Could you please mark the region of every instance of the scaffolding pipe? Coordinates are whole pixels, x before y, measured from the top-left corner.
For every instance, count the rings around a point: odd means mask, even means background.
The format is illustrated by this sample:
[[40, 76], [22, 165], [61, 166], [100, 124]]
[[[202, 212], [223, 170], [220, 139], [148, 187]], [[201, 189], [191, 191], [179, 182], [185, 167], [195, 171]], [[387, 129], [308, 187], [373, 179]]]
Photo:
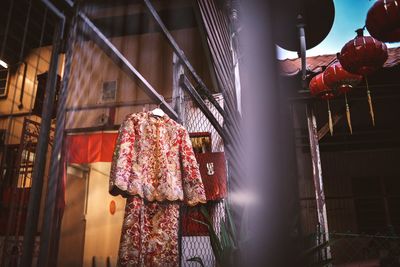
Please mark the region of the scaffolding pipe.
[[50, 132], [52, 112], [54, 104], [56, 89], [56, 83], [57, 73], [62, 36], [65, 22], [62, 19], [56, 24], [53, 39], [53, 48], [52, 52], [48, 78], [46, 84], [46, 92], [43, 105], [42, 116], [40, 131], [36, 152], [36, 156], [33, 174], [32, 177], [32, 186], [30, 196], [26, 221], [28, 222], [25, 227], [22, 256], [21, 262], [21, 266], [31, 266], [32, 262], [34, 243], [38, 225], [39, 214], [42, 192], [44, 176], [47, 151]]
[[160, 103], [161, 107], [172, 119], [177, 120], [178, 118], [177, 114], [165, 100], [150, 84], [130, 62], [121, 53], [107, 38], [92, 22], [86, 15], [79, 11], [79, 16], [82, 21], [87, 25], [88, 33], [100, 48], [128, 75], [135, 80], [139, 82], [139, 84], [147, 95], [154, 101], [157, 103]]
[[159, 16], [157, 12], [152, 5], [149, 0], [143, 0], [145, 5], [152, 16], [157, 23], [160, 28], [161, 28], [162, 32], [168, 41], [174, 51], [180, 59], [183, 65], [188, 69], [190, 73], [198, 84], [200, 88], [205, 94], [209, 100], [215, 107], [225, 120], [227, 117], [225, 112], [219, 104], [214, 98], [204, 83], [196, 72], [193, 67], [188, 60], [186, 56], [182, 50], [171, 35]]
[[306, 61], [306, 46], [305, 29], [305, 25], [302, 21], [302, 18], [300, 14], [299, 17], [299, 22], [297, 26], [298, 27], [300, 44], [300, 51], [299, 51], [301, 56], [302, 76], [302, 84], [303, 88], [307, 88], [306, 80], [307, 76]]
[[189, 81], [185, 76], [186, 75], [181, 75], [180, 80], [180, 84], [198, 105], [200, 109], [206, 117], [211, 123], [221, 137], [224, 141], [225, 142], [229, 141], [226, 136], [225, 132], [217, 120], [208, 108], [199, 94], [194, 88]]
[[75, 32], [76, 34], [76, 17], [74, 17], [69, 30], [64, 72], [57, 110], [54, 147], [51, 156], [50, 173], [47, 190], [48, 194], [45, 203], [45, 212], [44, 216], [43, 229], [40, 240], [40, 245], [38, 262], [38, 266], [55, 266], [57, 262], [59, 232], [61, 223], [62, 211], [59, 211], [57, 206], [59, 199], [60, 183], [62, 183], [63, 171], [63, 151], [65, 129], [66, 113], [66, 103], [68, 95], [68, 85], [72, 59], [72, 51]]

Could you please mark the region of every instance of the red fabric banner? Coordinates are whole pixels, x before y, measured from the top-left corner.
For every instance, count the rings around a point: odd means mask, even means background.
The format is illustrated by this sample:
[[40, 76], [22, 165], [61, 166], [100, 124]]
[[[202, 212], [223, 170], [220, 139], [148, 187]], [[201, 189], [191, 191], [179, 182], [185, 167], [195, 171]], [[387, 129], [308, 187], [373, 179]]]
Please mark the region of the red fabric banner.
[[70, 163], [82, 164], [98, 162], [111, 162], [114, 149], [118, 133], [95, 133], [91, 134], [83, 134], [71, 135], [67, 136], [66, 146], [67, 154], [67, 163], [72, 164]]

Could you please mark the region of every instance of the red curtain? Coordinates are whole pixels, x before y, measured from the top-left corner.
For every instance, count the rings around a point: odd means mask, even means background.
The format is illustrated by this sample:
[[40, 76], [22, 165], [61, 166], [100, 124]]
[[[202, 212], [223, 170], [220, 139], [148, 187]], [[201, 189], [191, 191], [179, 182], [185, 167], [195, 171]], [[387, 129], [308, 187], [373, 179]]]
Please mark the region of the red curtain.
[[[65, 193], [67, 174], [66, 164], [76, 163], [77, 164], [82, 164], [98, 162], [111, 162], [114, 149], [118, 133], [94, 133], [92, 134], [84, 134], [68, 135], [66, 138], [65, 147], [66, 155], [62, 158], [63, 178], [59, 182], [59, 196], [57, 206], [59, 210], [59, 222], [61, 223], [65, 205]], [[0, 222], [0, 226], [2, 226], [1, 220]], [[61, 228], [61, 225], [57, 226]]]
[[81, 164], [99, 162], [111, 162], [114, 149], [118, 133], [94, 133], [92, 134], [83, 134], [71, 135], [67, 136], [66, 144], [67, 158], [67, 163], [72, 163]]

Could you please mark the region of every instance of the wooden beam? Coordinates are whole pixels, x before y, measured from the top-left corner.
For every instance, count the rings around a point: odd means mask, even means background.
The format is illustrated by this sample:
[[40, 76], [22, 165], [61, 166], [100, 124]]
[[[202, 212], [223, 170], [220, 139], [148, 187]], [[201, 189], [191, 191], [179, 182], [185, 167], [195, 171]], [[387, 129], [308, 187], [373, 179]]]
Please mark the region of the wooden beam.
[[144, 91], [155, 103], [160, 104], [160, 106], [172, 119], [177, 120], [178, 116], [176, 112], [172, 109], [172, 107], [165, 101], [164, 97], [159, 94], [141, 74], [122, 54], [106, 37], [92, 22], [83, 12], [79, 12], [79, 18], [88, 26], [84, 28], [90, 36], [95, 42], [116, 64], [127, 74], [135, 81], [139, 84]]
[[[325, 125], [321, 127], [321, 128], [318, 132], [318, 141], [320, 141], [329, 131], [329, 123], [326, 123]], [[343, 117], [343, 113], [339, 114], [334, 114], [332, 117], [333, 126], [335, 126], [341, 119]]]
[[[313, 178], [315, 190], [317, 211], [318, 221], [321, 231], [325, 240], [322, 240], [322, 242], [329, 240], [329, 233], [327, 216], [325, 196], [323, 183], [322, 170], [318, 138], [316, 118], [313, 109], [312, 104], [308, 104], [306, 111], [307, 118], [310, 147], [312, 164], [313, 174]], [[326, 258], [330, 258], [330, 249], [328, 246], [326, 253]]]

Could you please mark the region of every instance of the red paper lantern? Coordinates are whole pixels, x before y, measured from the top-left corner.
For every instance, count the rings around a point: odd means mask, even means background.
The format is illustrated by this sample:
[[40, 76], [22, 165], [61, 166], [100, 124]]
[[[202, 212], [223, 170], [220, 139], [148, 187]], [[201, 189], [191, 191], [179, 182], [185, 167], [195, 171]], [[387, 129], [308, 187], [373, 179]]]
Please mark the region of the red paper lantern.
[[343, 68], [340, 62], [336, 62], [328, 67], [324, 72], [324, 79], [326, 86], [337, 90], [338, 94], [343, 94], [348, 92], [355, 86], [361, 82], [363, 76], [356, 74], [350, 73]]
[[334, 98], [334, 94], [332, 89], [327, 86], [324, 80], [324, 73], [320, 73], [312, 78], [309, 85], [310, 92], [312, 96], [318, 97], [322, 99], [327, 100]]
[[344, 45], [338, 58], [343, 68], [349, 72], [357, 74], [366, 75], [370, 74], [383, 66], [388, 57], [387, 46], [383, 43], [370, 36], [363, 36], [363, 29], [360, 29], [356, 31], [358, 35], [352, 40], [351, 40]]
[[372, 36], [377, 39], [384, 42], [396, 42], [400, 41], [400, 0], [378, 0], [369, 10], [367, 16], [366, 23], [366, 27], [371, 35]]
[[340, 62], [336, 62], [328, 67], [324, 72], [324, 79], [327, 86], [336, 90], [338, 94], [345, 94], [345, 103], [347, 122], [349, 130], [352, 135], [352, 125], [351, 120], [350, 109], [347, 98], [347, 93], [362, 80], [362, 76], [357, 74], [353, 74], [348, 72], [341, 66]]
[[346, 43], [342, 49], [340, 54], [338, 58], [340, 62], [344, 69], [352, 73], [364, 75], [367, 87], [367, 95], [369, 106], [372, 123], [375, 126], [375, 120], [373, 107], [372, 100], [368, 84], [367, 76], [383, 66], [388, 57], [387, 46], [383, 43], [370, 36], [363, 36], [363, 29], [357, 29], [357, 36], [352, 40]]
[[325, 83], [324, 78], [324, 72], [322, 72], [311, 79], [309, 86], [311, 95], [318, 97], [327, 101], [328, 111], [328, 118], [330, 134], [333, 135], [333, 126], [331, 113], [329, 101], [331, 99], [335, 96], [332, 89], [328, 87]]

